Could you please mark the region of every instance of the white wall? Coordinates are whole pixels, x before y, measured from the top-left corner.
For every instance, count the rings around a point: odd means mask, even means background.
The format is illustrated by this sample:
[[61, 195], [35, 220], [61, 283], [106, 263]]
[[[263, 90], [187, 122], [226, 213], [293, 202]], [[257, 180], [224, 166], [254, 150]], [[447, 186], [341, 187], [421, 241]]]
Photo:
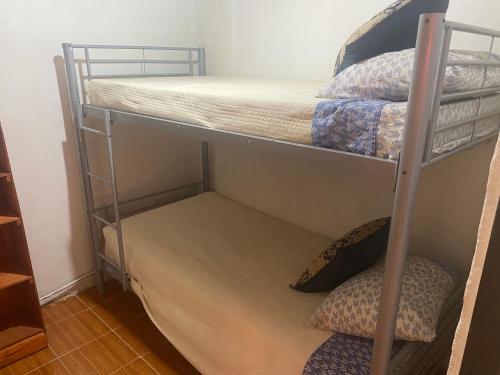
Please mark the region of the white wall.
[[[312, 79], [324, 79], [330, 76], [337, 51], [347, 36], [358, 26], [389, 2], [381, 0], [353, 0], [348, 2], [331, 0], [149, 0], [142, 1], [126, 0], [90, 1], [58, 0], [47, 2], [31, 0], [3, 0], [0, 15], [0, 116], [8, 144], [39, 290], [41, 296], [60, 287], [91, 270], [80, 179], [62, 64], [61, 42], [175, 45], [203, 45], [208, 47], [209, 73]], [[224, 194], [288, 221], [333, 237], [365, 219], [390, 213], [392, 175], [371, 175], [369, 182], [350, 164], [333, 166], [280, 153], [265, 154], [215, 146], [213, 160], [215, 188]], [[473, 242], [491, 147], [487, 146], [465, 154], [424, 173], [419, 201], [427, 200], [417, 212], [416, 247], [439, 258], [450, 258], [453, 264], [462, 265], [467, 263]], [[138, 130], [128, 126], [119, 133], [118, 152], [128, 154], [119, 165], [120, 182], [126, 197], [195, 179], [198, 172], [197, 143], [160, 137], [159, 129]], [[456, 20], [500, 28], [500, 3], [495, 0], [452, 0], [449, 15]]]
[[[334, 63], [339, 49], [350, 34], [359, 26], [392, 2], [392, 0], [353, 0], [347, 1], [327, 0], [198, 0], [198, 31], [200, 42], [208, 48], [210, 74], [236, 75], [300, 79], [326, 79], [332, 75]], [[495, 28], [500, 28], [500, 2], [496, 0], [451, 0], [447, 18], [457, 21]], [[460, 47], [478, 46], [475, 39], [465, 38], [468, 44], [460, 43]], [[482, 48], [489, 45], [484, 38], [479, 41]], [[496, 45], [500, 51], [500, 41]], [[457, 39], [465, 39], [462, 35]]]
[[[246, 0], [214, 1], [200, 0], [197, 10], [199, 43], [207, 46], [209, 74], [257, 76], [262, 77], [300, 79], [328, 79], [331, 75], [337, 52], [347, 37], [360, 25], [393, 1], [389, 0], [354, 0], [350, 1], [316, 0]], [[215, 188], [224, 195], [287, 221], [334, 238], [356, 225], [372, 218], [391, 214], [393, 181], [392, 174], [373, 171], [367, 176], [355, 163], [327, 164], [279, 153], [262, 153], [216, 146], [213, 158]], [[463, 272], [467, 270], [474, 247], [492, 146], [487, 145], [465, 153], [423, 172], [411, 250], [456, 267]], [[493, 0], [452, 0], [447, 17], [452, 20], [500, 29], [500, 2]], [[454, 40], [454, 48], [488, 48], [490, 42], [485, 38], [467, 38], [459, 34]], [[500, 43], [496, 43], [496, 50], [500, 50]]]
[[[89, 1], [57, 0], [50, 1], [2, 0], [0, 15], [0, 120], [4, 129], [23, 215], [39, 292], [43, 296], [91, 270], [81, 185], [64, 77], [61, 42], [86, 43], [141, 44], [166, 45], [193, 45], [195, 40], [194, 15], [194, 0], [125, 0]], [[124, 195], [135, 194], [142, 190], [154, 190], [192, 179], [199, 161], [189, 156], [193, 145], [180, 140], [173, 141], [158, 136], [159, 129], [148, 129], [141, 132], [129, 127], [119, 135], [118, 151], [130, 148], [132, 141], [139, 142], [139, 148], [119, 165], [120, 180], [127, 191]], [[173, 151], [178, 159], [166, 158]], [[150, 163], [157, 156], [158, 163]], [[135, 157], [135, 164], [130, 161]]]

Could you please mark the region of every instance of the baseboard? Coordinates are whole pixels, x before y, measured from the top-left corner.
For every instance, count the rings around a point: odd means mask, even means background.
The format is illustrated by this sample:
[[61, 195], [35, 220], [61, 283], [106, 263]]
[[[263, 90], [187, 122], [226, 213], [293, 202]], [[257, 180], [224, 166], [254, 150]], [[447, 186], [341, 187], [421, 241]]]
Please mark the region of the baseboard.
[[41, 306], [46, 305], [59, 298], [69, 294], [73, 294], [80, 291], [91, 287], [95, 285], [94, 277], [94, 270], [88, 273], [79, 277], [71, 282], [52, 292], [46, 295], [39, 298]]

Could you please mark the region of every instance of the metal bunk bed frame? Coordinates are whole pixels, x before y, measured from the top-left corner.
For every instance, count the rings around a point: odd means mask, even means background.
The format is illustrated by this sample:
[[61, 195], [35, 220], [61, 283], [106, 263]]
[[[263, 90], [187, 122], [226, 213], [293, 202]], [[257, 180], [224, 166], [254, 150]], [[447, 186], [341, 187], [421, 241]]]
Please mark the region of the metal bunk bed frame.
[[[395, 185], [393, 213], [386, 259], [384, 278], [371, 369], [371, 375], [387, 374], [393, 341], [405, 261], [407, 255], [419, 177], [422, 169], [479, 144], [496, 138], [499, 131], [476, 138], [476, 125], [479, 120], [500, 114], [500, 110], [486, 115], [478, 112], [482, 97], [500, 90], [500, 86], [486, 87], [486, 72], [489, 67], [500, 67], [500, 63], [491, 58], [495, 39], [500, 37], [500, 31], [446, 21], [444, 13], [421, 14], [419, 24], [403, 142], [399, 162], [334, 150], [214, 129], [165, 119], [92, 106], [85, 103], [83, 89], [81, 96], [74, 52], [77, 48], [84, 51], [86, 75], [80, 74], [80, 79], [107, 78], [163, 76], [189, 76], [197, 74], [201, 76], [206, 75], [206, 56], [203, 48], [63, 44], [65, 63], [82, 173], [97, 286], [101, 291], [103, 287], [103, 271], [120, 280], [124, 288], [129, 288], [129, 280], [126, 272], [121, 223], [121, 210], [129, 201], [119, 201], [115, 166], [113, 155], [112, 129], [115, 123], [139, 120], [165, 127], [174, 134], [202, 139], [202, 180], [191, 185], [176, 188], [139, 198], [133, 201], [150, 198], [175, 191], [200, 186], [202, 191], [210, 190], [209, 157], [209, 142], [228, 142], [237, 146], [249, 145], [256, 147], [289, 148], [302, 152], [307, 152], [325, 156], [336, 162], [345, 158], [354, 158], [372, 168], [387, 167], [393, 168], [395, 173]], [[435, 137], [443, 129], [436, 129], [440, 103], [471, 97], [479, 98], [475, 117], [449, 125], [446, 129], [473, 122], [473, 128], [470, 142], [450, 152], [436, 156], [432, 153]], [[455, 31], [485, 36], [491, 38], [488, 58], [474, 61], [449, 61], [448, 56], [452, 35]], [[474, 90], [443, 95], [445, 70], [448, 65], [476, 65], [485, 67], [482, 88]], [[106, 137], [110, 175], [109, 179], [96, 175], [90, 170], [85, 138], [87, 131]], [[120, 264], [115, 263], [104, 255], [100, 241], [100, 225], [108, 225], [117, 231]], [[96, 64], [123, 64], [140, 64], [141, 74], [92, 74], [92, 66]], [[142, 51], [142, 59], [92, 59], [89, 52], [93, 49]], [[95, 207], [92, 185], [93, 178], [111, 186], [112, 193], [112, 206]], [[187, 60], [166, 60], [144, 59], [145, 50], [185, 51]], [[185, 73], [147, 73], [148, 64], [185, 64], [189, 70]], [[104, 119], [104, 131], [86, 126], [86, 118]], [[111, 219], [98, 214], [110, 209], [114, 212]]]

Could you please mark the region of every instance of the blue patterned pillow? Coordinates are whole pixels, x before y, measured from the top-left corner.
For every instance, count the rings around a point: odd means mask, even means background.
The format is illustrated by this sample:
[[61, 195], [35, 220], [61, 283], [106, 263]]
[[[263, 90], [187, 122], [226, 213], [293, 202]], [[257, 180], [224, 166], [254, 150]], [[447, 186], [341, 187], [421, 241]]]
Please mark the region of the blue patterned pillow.
[[376, 15], [371, 19], [360, 27], [350, 36], [341, 49], [338, 55], [335, 67], [335, 74], [338, 74], [351, 65], [371, 57], [379, 55], [383, 53], [415, 47], [419, 18], [420, 14], [425, 13], [444, 13], [447, 11], [449, 0], [398, 0]]
[[[413, 65], [414, 48], [400, 51], [385, 53], [352, 65], [331, 79], [320, 91], [317, 96], [327, 98], [354, 98], [377, 99], [396, 101], [406, 101], [409, 94]], [[500, 86], [500, 67], [488, 67], [485, 75], [485, 67], [477, 66], [452, 65], [447, 67], [445, 75], [444, 93], [470, 90], [481, 88], [485, 78], [485, 87]], [[448, 60], [464, 60], [475, 61], [488, 58], [488, 52], [460, 50], [450, 50]], [[500, 55], [492, 54], [491, 59], [500, 61]]]

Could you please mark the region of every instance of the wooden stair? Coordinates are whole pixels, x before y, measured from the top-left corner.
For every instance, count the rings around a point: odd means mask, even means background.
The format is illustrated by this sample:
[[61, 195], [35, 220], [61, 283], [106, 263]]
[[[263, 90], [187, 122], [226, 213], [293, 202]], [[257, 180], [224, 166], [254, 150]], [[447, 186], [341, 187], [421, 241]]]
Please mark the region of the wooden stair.
[[46, 347], [47, 340], [40, 307], [21, 215], [2, 130], [0, 124], [0, 368]]

